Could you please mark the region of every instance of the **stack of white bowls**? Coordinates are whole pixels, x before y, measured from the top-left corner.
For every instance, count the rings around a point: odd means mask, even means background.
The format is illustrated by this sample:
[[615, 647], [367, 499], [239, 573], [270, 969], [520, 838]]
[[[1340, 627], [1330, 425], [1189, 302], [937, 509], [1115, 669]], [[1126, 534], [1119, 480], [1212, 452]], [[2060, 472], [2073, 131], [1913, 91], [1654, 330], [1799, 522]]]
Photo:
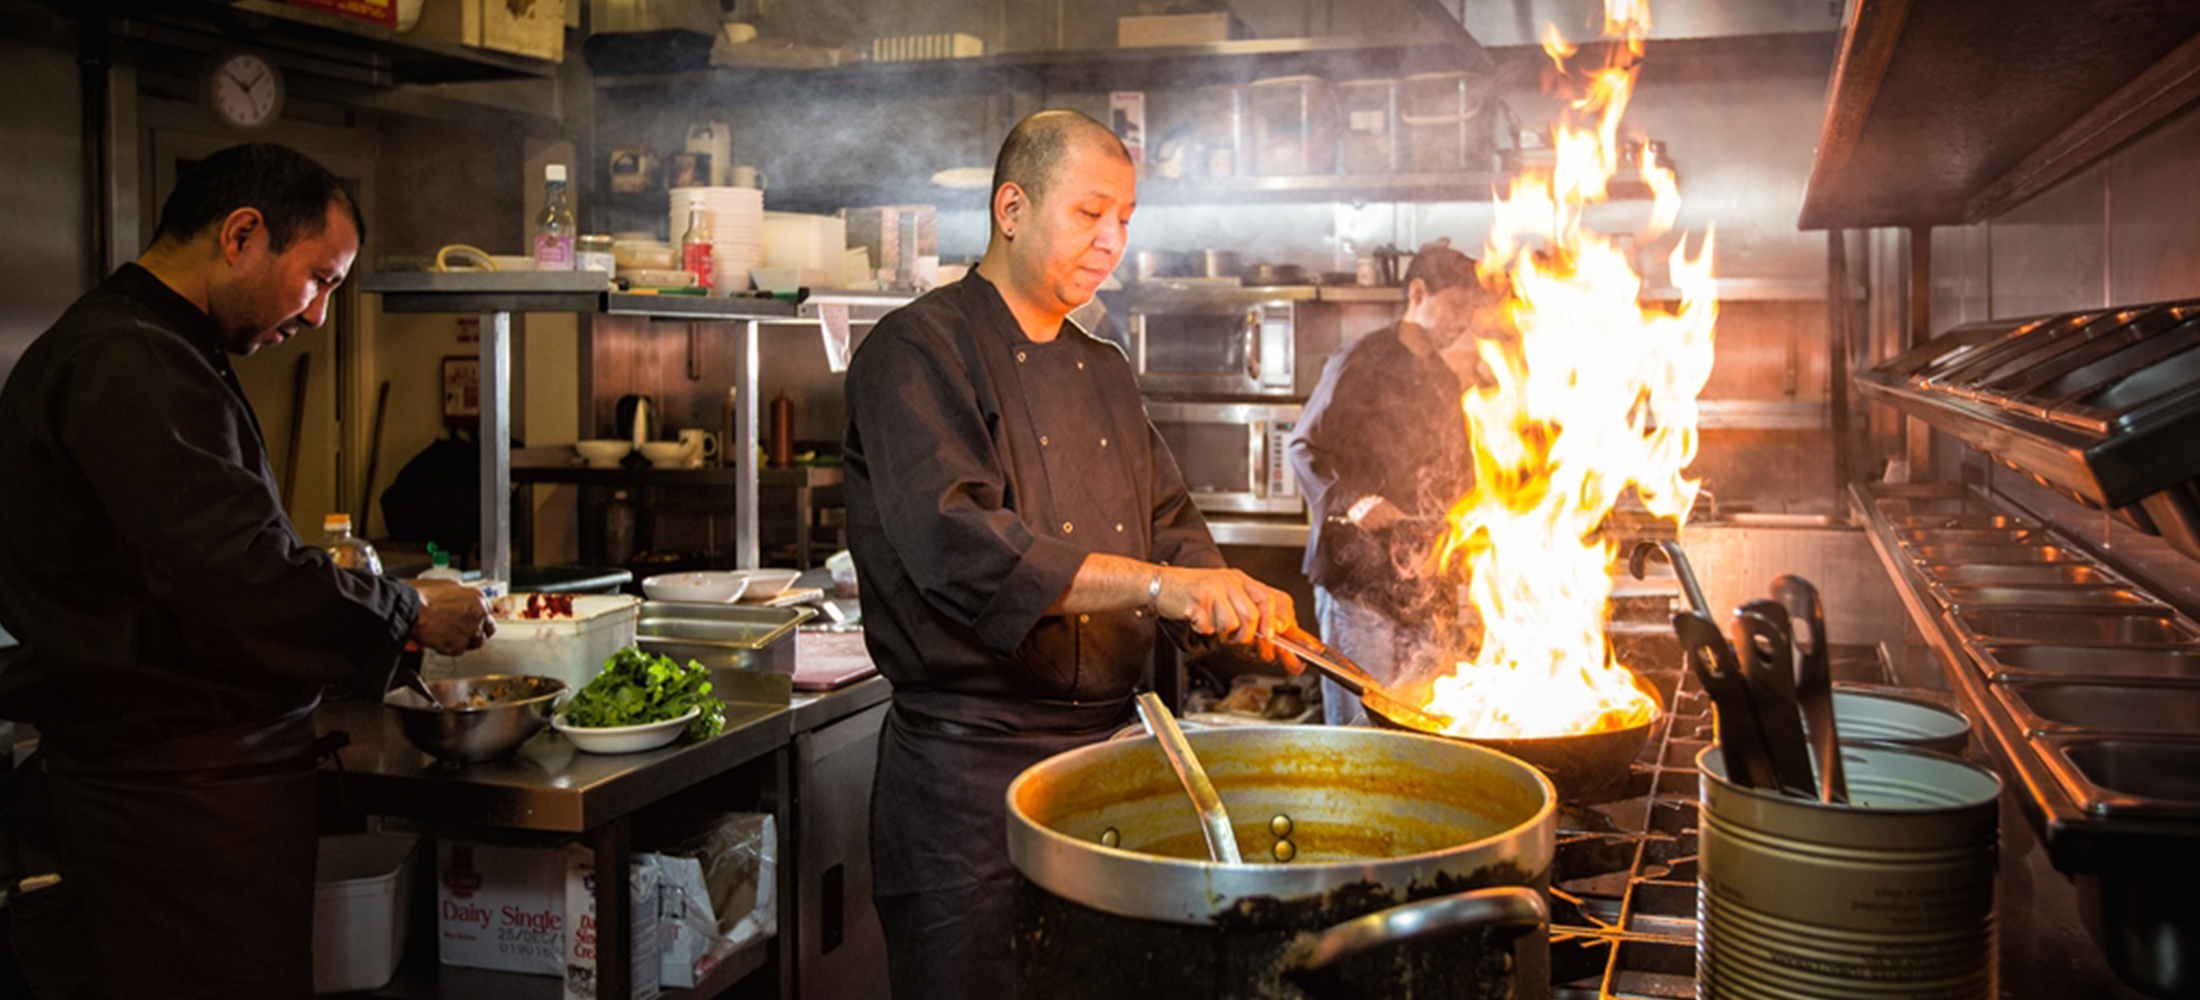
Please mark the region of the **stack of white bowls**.
[[687, 230], [691, 196], [699, 195], [711, 222], [714, 248], [712, 294], [721, 295], [749, 288], [749, 271], [763, 262], [763, 228], [762, 191], [754, 188], [736, 187], [681, 187], [672, 189], [670, 200], [670, 234], [677, 245]]

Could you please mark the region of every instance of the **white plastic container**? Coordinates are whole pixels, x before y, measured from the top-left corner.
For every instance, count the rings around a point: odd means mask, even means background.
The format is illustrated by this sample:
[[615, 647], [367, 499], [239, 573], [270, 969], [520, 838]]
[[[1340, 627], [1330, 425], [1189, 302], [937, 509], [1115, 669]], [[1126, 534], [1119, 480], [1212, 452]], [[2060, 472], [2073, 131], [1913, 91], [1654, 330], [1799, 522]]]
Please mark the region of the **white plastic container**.
[[406, 937], [416, 842], [413, 838], [381, 834], [349, 834], [322, 838], [319, 843], [314, 932], [314, 987], [317, 994], [378, 989], [390, 982], [398, 965]]
[[[641, 600], [631, 595], [581, 595], [571, 595], [574, 616], [567, 618], [529, 619], [498, 613], [495, 633], [483, 647], [455, 658], [428, 651], [424, 654], [423, 675], [430, 679], [505, 674], [529, 674], [552, 677], [566, 682], [570, 691], [577, 691], [602, 671], [605, 661], [620, 649], [634, 644]], [[516, 592], [498, 602], [524, 609], [530, 594]]]

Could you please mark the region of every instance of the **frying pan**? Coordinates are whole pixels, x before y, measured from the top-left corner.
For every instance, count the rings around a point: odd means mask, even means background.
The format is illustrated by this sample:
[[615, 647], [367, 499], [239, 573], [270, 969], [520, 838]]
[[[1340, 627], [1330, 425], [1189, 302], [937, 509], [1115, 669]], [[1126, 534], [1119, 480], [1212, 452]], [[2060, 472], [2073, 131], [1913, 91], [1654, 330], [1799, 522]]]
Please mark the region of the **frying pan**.
[[[1662, 713], [1656, 712], [1642, 725], [1583, 734], [1519, 738], [1467, 737], [1445, 731], [1450, 720], [1413, 706], [1388, 691], [1352, 661], [1303, 630], [1295, 630], [1278, 637], [1279, 644], [1349, 689], [1357, 688], [1370, 718], [1383, 728], [1426, 734], [1487, 747], [1520, 759], [1548, 775], [1564, 800], [1583, 803], [1607, 801], [1625, 794], [1633, 761], [1640, 755]], [[1634, 683], [1656, 703], [1657, 693], [1636, 676]]]

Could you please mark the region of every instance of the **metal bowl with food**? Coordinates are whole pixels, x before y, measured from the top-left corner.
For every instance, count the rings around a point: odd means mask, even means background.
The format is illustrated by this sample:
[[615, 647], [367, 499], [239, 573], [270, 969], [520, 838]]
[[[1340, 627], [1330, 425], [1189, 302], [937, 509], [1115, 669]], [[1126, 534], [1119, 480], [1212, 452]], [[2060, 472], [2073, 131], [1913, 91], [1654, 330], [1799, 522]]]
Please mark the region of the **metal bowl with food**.
[[483, 763], [507, 757], [548, 723], [554, 703], [568, 689], [564, 681], [548, 677], [529, 675], [489, 675], [426, 682], [438, 705], [412, 689], [396, 689], [385, 695], [384, 704], [396, 714], [402, 734], [410, 744], [441, 761], [459, 764]]

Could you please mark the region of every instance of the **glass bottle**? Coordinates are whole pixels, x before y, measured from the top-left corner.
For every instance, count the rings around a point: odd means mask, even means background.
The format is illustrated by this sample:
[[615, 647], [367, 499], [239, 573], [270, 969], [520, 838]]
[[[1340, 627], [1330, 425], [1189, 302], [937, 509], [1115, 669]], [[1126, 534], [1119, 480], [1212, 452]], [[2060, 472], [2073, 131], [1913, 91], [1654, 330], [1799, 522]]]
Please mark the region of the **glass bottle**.
[[545, 192], [543, 209], [535, 220], [533, 254], [537, 271], [570, 271], [574, 269], [574, 242], [576, 227], [568, 199], [566, 169], [564, 165], [554, 163], [544, 166]]
[[706, 289], [713, 287], [713, 237], [711, 221], [702, 195], [698, 193], [689, 195], [689, 204], [687, 228], [681, 240], [681, 269], [695, 273], [698, 285]]
[[320, 544], [339, 567], [358, 570], [374, 575], [382, 575], [382, 564], [374, 547], [365, 540], [354, 535], [348, 514], [336, 513], [325, 516], [323, 525], [324, 535]]

